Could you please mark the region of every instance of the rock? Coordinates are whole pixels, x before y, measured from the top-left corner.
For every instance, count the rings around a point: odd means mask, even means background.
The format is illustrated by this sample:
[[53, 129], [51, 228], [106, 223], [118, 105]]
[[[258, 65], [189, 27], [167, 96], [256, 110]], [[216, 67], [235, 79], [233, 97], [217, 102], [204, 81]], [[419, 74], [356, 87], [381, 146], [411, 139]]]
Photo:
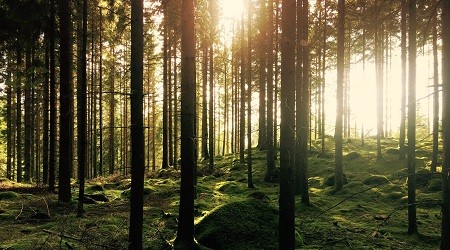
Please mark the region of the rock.
[[345, 160], [349, 161], [361, 158], [361, 154], [357, 152], [351, 152], [346, 155], [344, 157]]
[[[335, 175], [332, 175], [325, 179], [324, 183], [322, 183], [326, 186], [334, 186], [335, 180]], [[348, 183], [348, 180], [346, 174], [343, 174], [343, 183], [344, 185]]]
[[[234, 202], [218, 207], [202, 219], [195, 227], [196, 238], [201, 245], [213, 249], [278, 249], [278, 230], [276, 230], [278, 226], [278, 210], [268, 203], [255, 199], [249, 199], [244, 201]], [[296, 237], [297, 247], [301, 247], [301, 237]]]
[[95, 201], [109, 202], [109, 198], [105, 196], [105, 195], [101, 193], [96, 193], [98, 194], [85, 194], [85, 197], [90, 198]]
[[431, 179], [427, 184], [426, 186], [426, 190], [430, 192], [437, 192], [442, 190], [442, 179], [440, 178], [434, 178], [436, 179]]
[[362, 183], [366, 184], [367, 185], [373, 186], [378, 185], [388, 184], [389, 183], [389, 179], [385, 176], [381, 175], [371, 175], [363, 180]]

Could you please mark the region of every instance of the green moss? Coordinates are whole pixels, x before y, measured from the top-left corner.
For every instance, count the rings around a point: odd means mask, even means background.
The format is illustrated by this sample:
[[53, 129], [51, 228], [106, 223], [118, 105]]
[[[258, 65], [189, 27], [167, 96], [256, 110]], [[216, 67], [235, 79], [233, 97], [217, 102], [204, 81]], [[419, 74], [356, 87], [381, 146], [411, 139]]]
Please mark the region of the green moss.
[[371, 175], [363, 180], [362, 183], [366, 184], [371, 186], [378, 185], [388, 184], [389, 182], [388, 178], [386, 176], [380, 175]]
[[13, 200], [18, 198], [19, 196], [18, 194], [12, 191], [3, 191], [5, 192], [0, 192], [0, 200]]
[[95, 185], [87, 186], [85, 191], [87, 192], [85, 193], [92, 193], [98, 191], [104, 191], [104, 187], [100, 184], [93, 184]]
[[226, 182], [224, 183], [220, 183], [219, 186], [218, 190], [223, 193], [228, 194], [240, 194], [246, 191], [246, 189], [243, 185], [236, 182]]
[[431, 179], [427, 184], [426, 189], [427, 191], [434, 192], [441, 191], [442, 189], [442, 179], [438, 178], [434, 178], [436, 179]]
[[349, 161], [361, 158], [361, 154], [357, 152], [351, 152], [346, 155], [344, 157], [345, 160]]
[[[277, 245], [278, 237], [276, 229], [278, 225], [278, 211], [268, 203], [255, 199], [250, 199], [243, 201], [229, 203], [214, 210], [200, 221], [195, 227], [196, 237], [201, 245], [214, 249], [277, 249]], [[299, 241], [301, 237], [298, 235]]]

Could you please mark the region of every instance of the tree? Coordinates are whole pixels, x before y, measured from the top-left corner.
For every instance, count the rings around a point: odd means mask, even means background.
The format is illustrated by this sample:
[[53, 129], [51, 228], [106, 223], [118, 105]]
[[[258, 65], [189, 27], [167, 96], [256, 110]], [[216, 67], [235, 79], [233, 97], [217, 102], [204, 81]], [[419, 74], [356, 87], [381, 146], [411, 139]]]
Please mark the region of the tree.
[[342, 157], [343, 143], [342, 135], [343, 129], [343, 92], [344, 70], [344, 51], [345, 29], [345, 0], [338, 0], [338, 16], [337, 39], [337, 89], [336, 94], [337, 98], [336, 111], [335, 138], [335, 182], [334, 186], [335, 190], [340, 190], [343, 186], [343, 161]]
[[415, 153], [416, 113], [416, 55], [417, 51], [416, 46], [416, 0], [408, 0], [409, 27], [408, 31], [409, 41], [409, 75], [408, 98], [408, 129], [407, 133], [408, 143], [408, 156], [407, 160], [408, 176], [408, 234], [413, 234], [417, 233], [416, 203], [416, 187], [415, 164]]
[[240, 70], [241, 68], [240, 75], [240, 107], [239, 116], [240, 114], [239, 121], [239, 147], [240, 163], [244, 165], [245, 138], [245, 101], [246, 97], [245, 92], [246, 94], [245, 87], [245, 66], [246, 68], [245, 59], [245, 34], [244, 19], [244, 15], [242, 12], [241, 21], [241, 26], [240, 49]]
[[252, 133], [251, 129], [251, 115], [252, 111], [251, 107], [252, 83], [252, 37], [251, 33], [252, 21], [252, 10], [251, 12], [252, 5], [251, 0], [248, 0], [247, 4], [248, 8], [247, 7], [248, 12], [247, 23], [248, 27], [247, 28], [247, 59], [246, 64], [247, 70], [246, 68], [247, 80], [246, 78], [247, 84], [247, 126], [247, 157], [247, 184], [248, 188], [254, 188], [253, 182], [253, 178], [252, 171], [253, 173], [252, 164], [252, 142], [251, 138]]
[[56, 114], [57, 110], [56, 86], [56, 82], [55, 49], [55, 6], [54, 0], [50, 0], [50, 12], [49, 35], [49, 53], [50, 67], [49, 71], [50, 83], [50, 94], [49, 92], [50, 97], [49, 110], [50, 108], [49, 129], [49, 168], [48, 187], [50, 191], [54, 191], [55, 179], [56, 157], [56, 145], [57, 123], [57, 118]]
[[[438, 37], [437, 30], [437, 14], [432, 17], [432, 26], [433, 24], [432, 33], [433, 67], [433, 126], [433, 143], [432, 160], [430, 168], [432, 172], [436, 172], [437, 165], [438, 165], [439, 133], [439, 89], [438, 60], [438, 50], [437, 41]], [[438, 3], [433, 3], [436, 4]]]
[[130, 203], [130, 218], [129, 241], [129, 249], [142, 249], [143, 208], [144, 169], [145, 171], [144, 144], [143, 111], [143, 21], [143, 0], [133, 0], [131, 3], [131, 95], [130, 97], [131, 103], [131, 176], [132, 180], [131, 184]]
[[[17, 175], [16, 179], [18, 183], [22, 181], [22, 134], [21, 130], [22, 124], [22, 111], [21, 104], [22, 96], [21, 75], [20, 70], [17, 70], [16, 77], [16, 133], [17, 133], [16, 137], [17, 169]], [[21, 70], [22, 64], [22, 52], [19, 44], [18, 46], [16, 56], [17, 58], [16, 63], [16, 67]]]
[[196, 128], [196, 75], [194, 13], [194, 0], [182, 0], [181, 30], [182, 34], [181, 47], [181, 153], [181, 174], [180, 197], [179, 213], [177, 235], [174, 243], [175, 249], [194, 249], [194, 178], [196, 166], [196, 152], [195, 148]]
[[276, 174], [275, 164], [275, 160], [274, 133], [274, 121], [273, 117], [274, 113], [274, 92], [273, 75], [274, 43], [273, 39], [274, 27], [273, 0], [269, 0], [268, 7], [268, 15], [267, 48], [267, 157], [267, 168], [265, 176], [265, 181], [273, 180]]
[[280, 136], [280, 187], [279, 210], [279, 249], [295, 249], [295, 219], [294, 180], [293, 176], [294, 172], [295, 160], [293, 153], [295, 150], [295, 60], [295, 53], [292, 53], [295, 49], [296, 38], [295, 33], [296, 9], [295, 0], [282, 0], [282, 16], [281, 63], [281, 113]]
[[[260, 1], [259, 33], [259, 54], [258, 58], [259, 62], [259, 80], [258, 78], [259, 86], [259, 119], [258, 124], [259, 128], [258, 135], [258, 149], [267, 149], [267, 121], [266, 114], [270, 111], [267, 109], [266, 111], [266, 99], [268, 88], [266, 85], [266, 63], [268, 50], [266, 48], [268, 45], [266, 40], [268, 35], [267, 34], [267, 29], [268, 25], [265, 21], [267, 10], [265, 4], [266, 1], [262, 0]], [[268, 11], [273, 13], [272, 6]], [[269, 26], [271, 25], [269, 22]], [[269, 53], [272, 54], [272, 52]]]
[[87, 162], [87, 99], [86, 94], [87, 96], [87, 68], [86, 52], [87, 46], [87, 0], [82, 0], [82, 8], [78, 8], [81, 12], [82, 29], [79, 34], [81, 37], [81, 45], [79, 49], [79, 53], [78, 74], [80, 74], [77, 83], [77, 153], [78, 175], [79, 188], [78, 205], [77, 216], [80, 217], [83, 215], [83, 206], [85, 182], [85, 174]]
[[73, 111], [72, 102], [72, 85], [71, 81], [72, 77], [71, 68], [72, 62], [71, 29], [71, 17], [70, 0], [61, 0], [59, 5], [60, 23], [60, 121], [59, 166], [59, 175], [58, 198], [59, 201], [68, 202], [71, 200], [70, 173], [72, 162], [72, 144], [73, 132], [70, 123], [72, 120]]
[[399, 155], [399, 159], [404, 160], [405, 158], [405, 135], [406, 107], [406, 58], [407, 54], [406, 50], [407, 30], [406, 26], [407, 18], [407, 7], [406, 0], [402, 0], [401, 3], [401, 66], [402, 64], [401, 81], [402, 88], [401, 93], [402, 93], [401, 100], [401, 112], [400, 131], [399, 146], [400, 150]]
[[450, 0], [444, 0], [441, 2], [442, 6], [442, 11], [441, 15], [442, 19], [442, 92], [443, 99], [442, 106], [443, 147], [444, 155], [443, 153], [442, 176], [443, 183], [442, 200], [442, 213], [441, 236], [441, 249], [450, 249], [450, 73], [448, 69], [450, 68]]

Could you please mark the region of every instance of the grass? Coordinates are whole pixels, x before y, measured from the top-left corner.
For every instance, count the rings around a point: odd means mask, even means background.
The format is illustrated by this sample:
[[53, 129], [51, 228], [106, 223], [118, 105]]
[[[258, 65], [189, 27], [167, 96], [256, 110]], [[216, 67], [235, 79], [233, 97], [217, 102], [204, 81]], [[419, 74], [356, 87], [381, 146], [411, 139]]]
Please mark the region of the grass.
[[[400, 161], [396, 150], [397, 142], [391, 139], [383, 140], [383, 161], [377, 161], [375, 151], [376, 147], [375, 140], [368, 138], [363, 148], [357, 140], [347, 140], [344, 146], [344, 169], [348, 182], [341, 191], [334, 192], [333, 187], [325, 184], [334, 171], [334, 160], [332, 148], [324, 154], [312, 151], [308, 160], [311, 205], [300, 204], [300, 199], [296, 197], [296, 219], [297, 247], [307, 249], [412, 249], [439, 249], [441, 213], [439, 204], [441, 197], [439, 176], [428, 172], [432, 146], [421, 145], [420, 159], [417, 163], [418, 174], [417, 211], [419, 234], [411, 236], [407, 234], [407, 180], [406, 161]], [[0, 249], [55, 249], [59, 248], [90, 249], [127, 249], [129, 219], [129, 177], [115, 176], [87, 181], [86, 194], [103, 194], [109, 201], [85, 205], [85, 215], [81, 218], [76, 217], [76, 201], [67, 204], [58, 202], [56, 195], [28, 184], [21, 184], [2, 179], [0, 183], [0, 227], [8, 230], [0, 230]], [[255, 149], [253, 153], [254, 182], [256, 189], [247, 189], [246, 166], [238, 162], [239, 155], [227, 155], [215, 158], [216, 165], [213, 172], [203, 171], [198, 178], [195, 206], [197, 238], [201, 244], [219, 249], [277, 249], [277, 230], [278, 184], [264, 182], [266, 152]], [[176, 234], [179, 199], [180, 171], [162, 170], [147, 174], [145, 183], [143, 244], [145, 249], [165, 249]], [[37, 213], [48, 214], [51, 219], [40, 219], [33, 216]], [[254, 240], [256, 236], [247, 236], [255, 232], [264, 239]], [[314, 148], [320, 148], [319, 141], [313, 141]], [[332, 140], [327, 137], [327, 146], [332, 146]], [[73, 196], [75, 200], [78, 191], [75, 186]], [[222, 245], [210, 245], [210, 240]], [[199, 169], [205, 167], [200, 163]]]

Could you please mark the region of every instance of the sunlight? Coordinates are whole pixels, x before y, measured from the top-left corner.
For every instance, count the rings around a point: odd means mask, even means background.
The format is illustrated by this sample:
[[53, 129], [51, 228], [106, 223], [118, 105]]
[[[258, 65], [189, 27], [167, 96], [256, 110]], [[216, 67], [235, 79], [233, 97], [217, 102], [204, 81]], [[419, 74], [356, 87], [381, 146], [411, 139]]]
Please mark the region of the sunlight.
[[223, 18], [230, 18], [234, 19], [240, 17], [241, 15], [244, 11], [245, 7], [244, 0], [220, 0], [219, 3]]

